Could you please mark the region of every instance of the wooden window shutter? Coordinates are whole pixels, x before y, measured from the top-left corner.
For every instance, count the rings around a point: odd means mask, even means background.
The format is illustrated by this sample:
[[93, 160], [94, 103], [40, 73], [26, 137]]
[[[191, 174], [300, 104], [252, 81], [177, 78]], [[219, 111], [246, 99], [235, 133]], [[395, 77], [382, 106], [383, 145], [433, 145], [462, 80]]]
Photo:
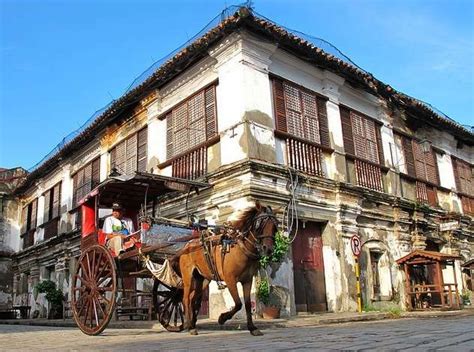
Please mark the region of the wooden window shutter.
[[122, 141], [122, 142], [118, 144], [115, 148], [115, 166], [118, 172], [122, 174], [126, 173], [126, 141]]
[[[356, 154], [359, 150], [363, 149], [364, 153], [361, 156], [365, 154], [365, 158], [370, 161], [374, 163], [379, 164], [380, 162], [379, 157], [377, 135], [377, 127], [374, 121], [366, 118], [365, 117], [361, 117], [364, 126], [363, 133], [363, 137], [365, 137], [365, 141], [361, 141], [361, 148], [356, 147]], [[356, 144], [358, 141], [356, 138]]]
[[328, 123], [327, 110], [326, 106], [327, 100], [321, 97], [317, 97], [318, 114], [320, 133], [321, 145], [325, 146], [326, 147], [331, 147], [330, 142], [330, 137]]
[[72, 207], [75, 208], [77, 204], [77, 200], [78, 186], [78, 174], [77, 172], [74, 176], [73, 174], [73, 202]]
[[438, 204], [437, 194], [437, 190], [436, 187], [428, 186], [426, 186], [427, 198], [428, 203], [432, 206], [437, 206]]
[[95, 188], [100, 182], [100, 157], [92, 161], [91, 170], [91, 189]]
[[113, 148], [110, 152], [110, 171], [112, 171], [115, 167], [116, 169], [116, 148]]
[[344, 145], [345, 152], [351, 155], [355, 155], [355, 149], [352, 131], [352, 126], [351, 122], [350, 111], [344, 107], [340, 107], [340, 114], [342, 126], [342, 129]]
[[82, 198], [90, 192], [92, 188], [92, 163], [88, 163], [84, 168], [84, 180], [81, 198]]
[[454, 157], [451, 157], [452, 164], [454, 176], [455, 178], [456, 188], [458, 192], [461, 192], [461, 184], [459, 174], [458, 164], [458, 160]]
[[411, 176], [416, 176], [415, 165], [413, 150], [411, 139], [408, 138], [401, 135], [402, 147], [406, 166], [407, 174]]
[[137, 164], [137, 171], [139, 171], [143, 172], [147, 171], [147, 135], [148, 135], [147, 131], [147, 127], [144, 128], [138, 132], [138, 142], [137, 159], [138, 157]]
[[51, 204], [52, 196], [51, 198], [52, 188], [44, 193], [44, 206], [43, 219], [43, 223], [44, 223], [50, 220], [51, 211]]
[[413, 151], [414, 151], [415, 165], [416, 176], [421, 179], [426, 180], [427, 180], [427, 178], [425, 166], [425, 156], [423, 151], [422, 150], [420, 145], [414, 141], [412, 141]]
[[126, 140], [126, 153], [125, 174], [133, 174], [137, 169], [137, 134], [134, 134]]
[[28, 205], [22, 208], [21, 221], [21, 234], [25, 233], [27, 231], [28, 225]]
[[51, 218], [53, 219], [59, 216], [60, 214], [60, 209], [61, 189], [61, 183], [57, 183], [52, 190], [51, 211]]
[[429, 151], [424, 153], [425, 157], [426, 169], [427, 182], [428, 181], [434, 184], [438, 184], [438, 176], [437, 163], [437, 159], [434, 151], [430, 148], [430, 150]]
[[168, 159], [172, 158], [174, 154], [173, 145], [174, 134], [173, 123], [172, 113], [171, 112], [166, 115], [167, 131], [166, 139], [167, 147], [167, 159]]
[[360, 158], [367, 159], [369, 158], [369, 156], [366, 143], [365, 122], [362, 116], [350, 112], [350, 116], [354, 146], [355, 151], [355, 155]]
[[188, 149], [189, 145], [189, 137], [188, 114], [188, 103], [186, 102], [177, 107], [172, 111], [173, 117], [172, 116], [173, 126], [173, 157], [184, 152]]
[[192, 148], [206, 141], [206, 128], [207, 125], [206, 116], [205, 97], [204, 90], [191, 98], [188, 102], [188, 117], [187, 126], [189, 142], [187, 148]]
[[206, 126], [206, 130], [207, 140], [217, 135], [217, 129], [216, 94], [216, 87], [213, 85], [205, 90], [205, 104]]
[[466, 194], [473, 194], [474, 192], [473, 188], [472, 173], [473, 173], [471, 165], [468, 163], [458, 159], [456, 162], [457, 174], [459, 182], [459, 186], [458, 191], [463, 193]]
[[382, 140], [381, 133], [382, 124], [378, 126], [376, 126], [376, 132], [377, 144], [379, 161], [380, 165], [385, 165], [385, 161], [384, 157]]
[[276, 129], [283, 132], [288, 132], [286, 112], [284, 93], [283, 85], [282, 81], [273, 78], [273, 88], [274, 106], [276, 122]]
[[300, 136], [308, 140], [316, 143], [321, 145], [320, 130], [318, 114], [319, 115], [317, 100], [316, 96], [300, 90], [299, 93], [301, 99], [302, 123], [303, 128], [300, 134]]
[[31, 212], [30, 223], [30, 227], [29, 225], [30, 230], [36, 228], [37, 220], [37, 199], [35, 199], [31, 204]]

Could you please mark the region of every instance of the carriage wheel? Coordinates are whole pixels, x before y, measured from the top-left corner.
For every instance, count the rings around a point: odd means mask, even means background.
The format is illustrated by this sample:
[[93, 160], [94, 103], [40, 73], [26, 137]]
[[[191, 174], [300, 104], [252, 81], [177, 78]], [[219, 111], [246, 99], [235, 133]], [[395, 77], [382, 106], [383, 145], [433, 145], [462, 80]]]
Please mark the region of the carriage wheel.
[[116, 297], [116, 271], [114, 259], [108, 249], [99, 245], [94, 245], [84, 251], [80, 258], [73, 278], [71, 296], [71, 306], [76, 323], [83, 333], [90, 335], [98, 335], [106, 328], [114, 312]]
[[162, 326], [167, 330], [171, 332], [179, 332], [183, 330], [184, 326], [184, 318], [182, 301], [183, 295], [183, 290], [179, 288], [171, 287], [156, 279], [155, 278], [153, 290], [153, 304], [159, 320]]

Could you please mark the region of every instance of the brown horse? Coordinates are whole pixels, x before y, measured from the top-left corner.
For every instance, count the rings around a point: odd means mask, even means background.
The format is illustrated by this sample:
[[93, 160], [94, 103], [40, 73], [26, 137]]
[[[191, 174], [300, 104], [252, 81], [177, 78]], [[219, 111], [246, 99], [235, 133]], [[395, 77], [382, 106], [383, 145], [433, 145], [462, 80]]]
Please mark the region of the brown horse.
[[[222, 244], [216, 244], [211, 251], [219, 277], [225, 282], [235, 304], [232, 309], [221, 314], [218, 321], [221, 325], [234, 316], [242, 307], [242, 303], [238, 293], [237, 285], [238, 281], [242, 284], [246, 311], [248, 329], [253, 336], [263, 335], [252, 321], [250, 293], [253, 277], [258, 270], [260, 254], [270, 254], [273, 249], [275, 234], [277, 230], [277, 220], [270, 207], [263, 207], [257, 202], [255, 206], [246, 210], [239, 219], [232, 223], [232, 228], [236, 230], [231, 240], [230, 248], [223, 255]], [[186, 245], [179, 258], [179, 267], [184, 286], [183, 302], [185, 318], [185, 326], [193, 336], [197, 334], [196, 325], [197, 317], [200, 307], [204, 284], [216, 279], [206, 259], [205, 251], [199, 240], [193, 240]]]

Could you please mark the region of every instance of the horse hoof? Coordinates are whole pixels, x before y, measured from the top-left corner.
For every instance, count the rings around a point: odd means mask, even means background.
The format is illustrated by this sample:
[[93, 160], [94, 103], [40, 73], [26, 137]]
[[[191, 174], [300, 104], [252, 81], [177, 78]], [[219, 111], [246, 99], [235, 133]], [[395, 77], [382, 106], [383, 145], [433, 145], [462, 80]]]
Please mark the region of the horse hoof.
[[189, 330], [190, 335], [198, 335], [198, 333], [196, 329], [193, 329]]
[[255, 329], [255, 330], [250, 331], [251, 335], [256, 336], [263, 336], [263, 334], [259, 329]]
[[218, 324], [223, 325], [226, 321], [227, 319], [222, 315], [220, 315], [218, 320]]

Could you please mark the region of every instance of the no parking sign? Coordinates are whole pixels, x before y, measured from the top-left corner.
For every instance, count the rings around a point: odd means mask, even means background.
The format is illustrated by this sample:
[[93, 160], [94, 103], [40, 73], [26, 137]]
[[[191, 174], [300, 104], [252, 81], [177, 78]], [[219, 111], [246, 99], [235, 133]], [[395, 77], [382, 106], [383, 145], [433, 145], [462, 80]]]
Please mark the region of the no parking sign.
[[354, 255], [354, 256], [358, 257], [360, 255], [361, 251], [361, 240], [359, 236], [355, 235], [351, 237], [351, 248]]

